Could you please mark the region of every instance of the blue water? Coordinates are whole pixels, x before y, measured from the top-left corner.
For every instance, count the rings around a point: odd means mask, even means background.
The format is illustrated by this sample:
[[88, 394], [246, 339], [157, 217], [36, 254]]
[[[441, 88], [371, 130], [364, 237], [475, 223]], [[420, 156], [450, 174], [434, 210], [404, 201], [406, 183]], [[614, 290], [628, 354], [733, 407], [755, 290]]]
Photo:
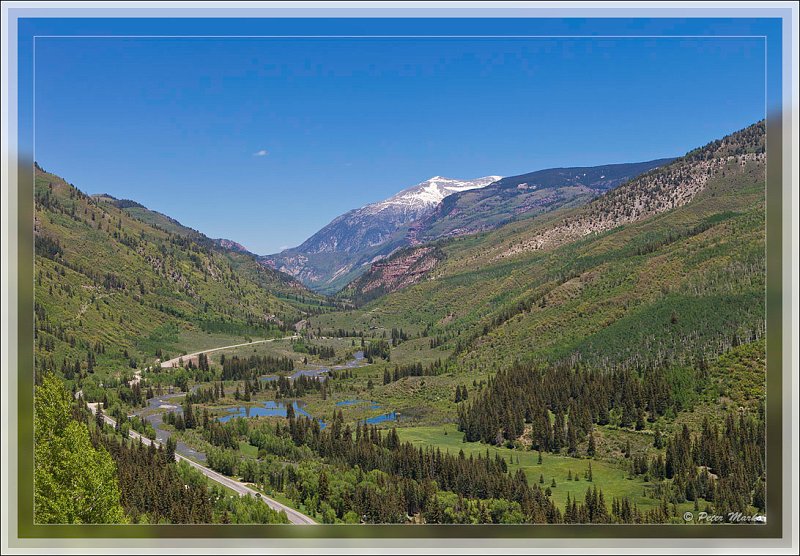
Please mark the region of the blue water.
[[397, 412], [390, 412], [392, 413], [383, 414], [375, 417], [369, 418], [365, 420], [366, 423], [371, 425], [389, 421], [393, 421], [397, 420]]
[[[285, 404], [273, 401], [265, 401], [262, 407], [255, 406], [253, 407], [242, 406], [228, 409], [229, 415], [225, 415], [218, 418], [219, 422], [226, 422], [233, 418], [238, 417], [246, 418], [260, 416], [276, 416], [287, 417], [287, 409]], [[291, 404], [296, 415], [302, 415], [310, 418], [314, 418], [295, 402]], [[321, 428], [325, 428], [325, 422], [318, 420]]]

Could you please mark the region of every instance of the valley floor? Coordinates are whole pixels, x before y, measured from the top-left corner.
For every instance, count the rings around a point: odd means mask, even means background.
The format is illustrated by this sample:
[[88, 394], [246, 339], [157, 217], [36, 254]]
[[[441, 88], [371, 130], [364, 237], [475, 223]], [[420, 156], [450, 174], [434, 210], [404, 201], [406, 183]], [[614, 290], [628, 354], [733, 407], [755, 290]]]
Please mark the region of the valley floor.
[[[601, 489], [607, 501], [626, 498], [642, 512], [663, 508], [665, 504], [657, 482], [631, 472], [630, 452], [652, 455], [660, 451], [653, 448], [653, 429], [638, 431], [610, 426], [596, 427], [597, 455], [587, 458], [585, 442], [581, 443], [577, 457], [530, 450], [519, 444], [512, 448], [465, 441], [455, 422], [458, 404], [452, 401], [452, 392], [463, 384], [471, 397], [477, 395], [485, 385], [486, 374], [454, 371], [434, 376], [411, 376], [385, 382], [386, 372], [394, 366], [378, 358], [370, 363], [361, 357], [361, 341], [347, 337], [315, 338], [313, 345], [331, 347], [338, 356], [328, 360], [296, 351], [296, 337], [260, 340], [217, 346], [181, 357], [185, 365], [201, 353], [207, 354], [212, 368], [231, 358], [265, 357], [293, 359], [296, 371], [262, 374], [258, 387], [251, 388], [248, 380], [196, 381], [189, 389], [193, 395], [202, 389], [224, 387], [225, 394], [214, 400], [197, 401], [192, 408], [197, 418], [232, 424], [231, 417], [242, 416], [242, 425], [235, 425], [245, 436], [224, 450], [233, 463], [219, 464], [219, 448], [199, 429], [179, 429], [164, 420], [167, 412], [182, 414], [186, 409], [186, 394], [176, 393], [161, 397], [145, 411], [140, 411], [142, 431], [163, 443], [173, 433], [178, 440], [178, 458], [189, 459], [208, 476], [240, 493], [259, 494], [270, 504], [269, 496], [283, 500], [274, 507], [291, 506], [286, 512], [292, 522], [299, 523], [306, 519], [329, 520], [320, 504], [263, 483], [242, 480], [242, 466], [266, 465], [267, 460], [280, 466], [292, 465], [293, 457], [279, 456], [287, 450], [269, 451], [254, 445], [252, 433], [263, 424], [273, 428], [285, 423], [289, 405], [295, 413], [317, 420], [323, 429], [336, 421], [338, 413], [352, 430], [365, 423], [386, 430], [396, 429], [400, 442], [409, 442], [415, 447], [437, 449], [455, 456], [500, 458], [506, 462], [509, 476], [521, 469], [530, 485], [538, 485], [563, 513], [569, 501], [583, 501], [589, 489]], [[300, 376], [306, 372], [318, 378], [316, 387], [292, 397], [281, 397], [271, 387], [279, 377]], [[398, 360], [433, 362], [437, 351], [411, 339], [391, 351]], [[687, 500], [666, 504], [669, 520], [681, 523], [679, 516], [711, 503], [699, 497], [696, 502]], [[144, 384], [161, 390], [165, 372], [176, 372], [177, 356], [156, 373], [144, 372]], [[693, 418], [690, 411], [660, 424], [665, 434]], [[697, 415], [707, 414], [709, 405], [699, 404]], [[222, 474], [202, 466], [217, 468]]]

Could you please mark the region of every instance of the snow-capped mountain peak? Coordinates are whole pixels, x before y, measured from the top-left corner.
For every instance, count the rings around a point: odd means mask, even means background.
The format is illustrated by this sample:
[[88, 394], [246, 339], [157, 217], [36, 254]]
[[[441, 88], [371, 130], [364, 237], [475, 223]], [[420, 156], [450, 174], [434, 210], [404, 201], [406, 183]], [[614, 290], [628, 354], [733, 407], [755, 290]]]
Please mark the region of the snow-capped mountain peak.
[[417, 209], [427, 208], [437, 205], [446, 197], [453, 193], [484, 187], [500, 179], [502, 176], [488, 176], [470, 180], [461, 180], [439, 176], [435, 176], [416, 185], [402, 191], [383, 201], [366, 206], [365, 209], [371, 208], [376, 211], [380, 211], [390, 207]]
[[[297, 247], [268, 257], [269, 264], [276, 268], [308, 282], [330, 283], [358, 272], [370, 263], [388, 255], [398, 248], [408, 244], [405, 229], [412, 223], [431, 214], [443, 199], [455, 193], [485, 187], [502, 178], [498, 176], [490, 176], [469, 180], [461, 180], [439, 176], [435, 176], [381, 201], [363, 206], [340, 215]], [[321, 255], [329, 262], [319, 265], [308, 261]]]

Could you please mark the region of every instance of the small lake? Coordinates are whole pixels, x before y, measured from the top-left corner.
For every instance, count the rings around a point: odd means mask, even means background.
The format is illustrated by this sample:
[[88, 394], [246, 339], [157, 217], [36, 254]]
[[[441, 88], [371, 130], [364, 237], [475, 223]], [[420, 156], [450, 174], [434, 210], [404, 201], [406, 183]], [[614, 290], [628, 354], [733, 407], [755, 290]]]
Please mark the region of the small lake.
[[[261, 416], [268, 416], [287, 417], [287, 405], [281, 402], [271, 401], [266, 401], [262, 405], [254, 406], [240, 406], [227, 409], [228, 414], [218, 417], [219, 422], [226, 422], [235, 417], [249, 418]], [[399, 414], [395, 412], [391, 412], [364, 419], [362, 422], [372, 425], [397, 420]], [[371, 404], [369, 409], [379, 409], [381, 406], [374, 402], [366, 400], [344, 400], [336, 403], [337, 406], [350, 406], [364, 404]], [[296, 416], [304, 416], [311, 419], [315, 419], [312, 415], [310, 415], [297, 401], [293, 401], [292, 407]], [[316, 419], [319, 423], [322, 430], [327, 426], [324, 421], [320, 419]]]
[[[272, 416], [287, 417], [287, 407], [284, 403], [272, 401], [265, 401], [262, 406], [243, 406], [227, 409], [229, 415], [223, 415], [217, 419], [221, 422], [226, 422], [233, 418], [238, 417], [248, 418], [260, 416]], [[296, 416], [301, 415], [313, 419], [313, 417], [308, 413], [294, 400], [292, 407]], [[318, 419], [321, 428], [325, 428], [325, 423]]]
[[[341, 407], [348, 407], [369, 404], [369, 409], [380, 409], [381, 407], [378, 403], [370, 400], [350, 399], [337, 402], [335, 405]], [[390, 412], [361, 420], [362, 422], [371, 425], [397, 420], [399, 414], [395, 412]]]
[[[148, 421], [153, 427], [156, 433], [156, 440], [163, 445], [171, 435], [173, 431], [162, 429], [163, 421], [163, 416], [165, 412], [170, 411], [176, 414], [182, 414], [182, 400], [176, 399], [184, 397], [186, 393], [177, 392], [170, 394], [166, 394], [152, 398], [148, 400], [148, 407], [135, 413], [135, 414]], [[181, 441], [177, 441], [176, 452], [181, 455], [200, 462], [205, 462], [206, 458], [205, 454], [197, 451], [187, 445]], [[195, 386], [192, 391], [197, 390]]]
[[398, 415], [395, 411], [390, 413], [383, 414], [375, 417], [365, 419], [364, 422], [371, 425], [377, 424], [390, 421], [396, 421]]

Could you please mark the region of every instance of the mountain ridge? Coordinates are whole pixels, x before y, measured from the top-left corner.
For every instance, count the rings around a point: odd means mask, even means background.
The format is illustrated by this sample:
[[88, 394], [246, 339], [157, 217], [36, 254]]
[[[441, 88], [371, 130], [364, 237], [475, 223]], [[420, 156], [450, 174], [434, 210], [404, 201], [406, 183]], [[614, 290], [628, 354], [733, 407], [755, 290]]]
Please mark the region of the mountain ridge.
[[[551, 250], [584, 238], [589, 238], [688, 204], [703, 190], [711, 178], [721, 173], [724, 177], [727, 165], [734, 164], [744, 167], [749, 164], [764, 164], [764, 123], [760, 122], [693, 150], [663, 166], [658, 166], [618, 187], [610, 189], [587, 204], [576, 207], [564, 207], [539, 221], [521, 221], [495, 230], [496, 241], [484, 246], [480, 256], [488, 264], [500, 264], [540, 250]], [[416, 263], [420, 257], [431, 257], [428, 253], [431, 246], [444, 246], [449, 240], [444, 238], [399, 252], [383, 261], [381, 265], [375, 264], [342, 292], [343, 296], [362, 302], [367, 302], [377, 297], [435, 277], [434, 269], [438, 269], [447, 257], [446, 251], [427, 263], [425, 272], [418, 272], [410, 265], [408, 269], [413, 276], [405, 277], [393, 259], [397, 257]], [[510, 239], [504, 239], [503, 231], [512, 229], [511, 225], [530, 232], [524, 233], [512, 233]], [[479, 236], [468, 236], [467, 243], [482, 242]], [[415, 255], [414, 250], [425, 251], [423, 255]], [[392, 270], [386, 276], [386, 268]]]
[[[91, 375], [93, 368], [115, 371], [133, 368], [158, 356], [153, 345], [176, 345], [182, 335], [227, 334], [240, 337], [248, 335], [277, 336], [293, 330], [293, 323], [327, 307], [327, 301], [309, 291], [292, 278], [257, 264], [254, 257], [222, 249], [206, 236], [136, 202], [103, 195], [89, 196], [58, 176], [35, 165], [35, 289], [37, 357], [41, 371], [80, 367], [80, 373], [70, 371], [67, 377]], [[84, 392], [101, 386], [87, 383]], [[94, 353], [88, 362], [87, 351]]]
[[446, 237], [452, 237], [494, 229], [515, 219], [531, 217], [567, 205], [579, 204], [620, 185], [626, 181], [652, 169], [672, 162], [675, 158], [663, 158], [648, 161], [594, 166], [548, 168], [524, 174], [503, 178], [477, 191], [458, 192], [444, 199], [431, 214], [415, 224], [412, 228], [411, 244], [418, 244]]
[[262, 263], [292, 275], [310, 288], [329, 294], [337, 292], [368, 270], [370, 265], [393, 254], [399, 249], [448, 237], [454, 237], [493, 229], [515, 219], [535, 216], [565, 206], [576, 206], [621, 183], [673, 159], [658, 159], [644, 162], [585, 167], [543, 169], [531, 173], [508, 177], [492, 175], [472, 180], [461, 180], [436, 176], [405, 189], [382, 201], [368, 204], [340, 215], [297, 247], [259, 258]]
[[362, 267], [391, 253], [405, 244], [405, 232], [408, 225], [431, 211], [441, 200], [451, 194], [484, 187], [495, 181], [499, 177], [494, 175], [470, 180], [462, 180], [436, 176], [405, 189], [386, 199], [351, 210], [337, 217], [297, 247], [285, 250], [280, 253], [259, 257], [262, 263], [293, 276], [310, 287], [315, 287], [320, 291], [331, 293], [350, 281], [361, 272]]

